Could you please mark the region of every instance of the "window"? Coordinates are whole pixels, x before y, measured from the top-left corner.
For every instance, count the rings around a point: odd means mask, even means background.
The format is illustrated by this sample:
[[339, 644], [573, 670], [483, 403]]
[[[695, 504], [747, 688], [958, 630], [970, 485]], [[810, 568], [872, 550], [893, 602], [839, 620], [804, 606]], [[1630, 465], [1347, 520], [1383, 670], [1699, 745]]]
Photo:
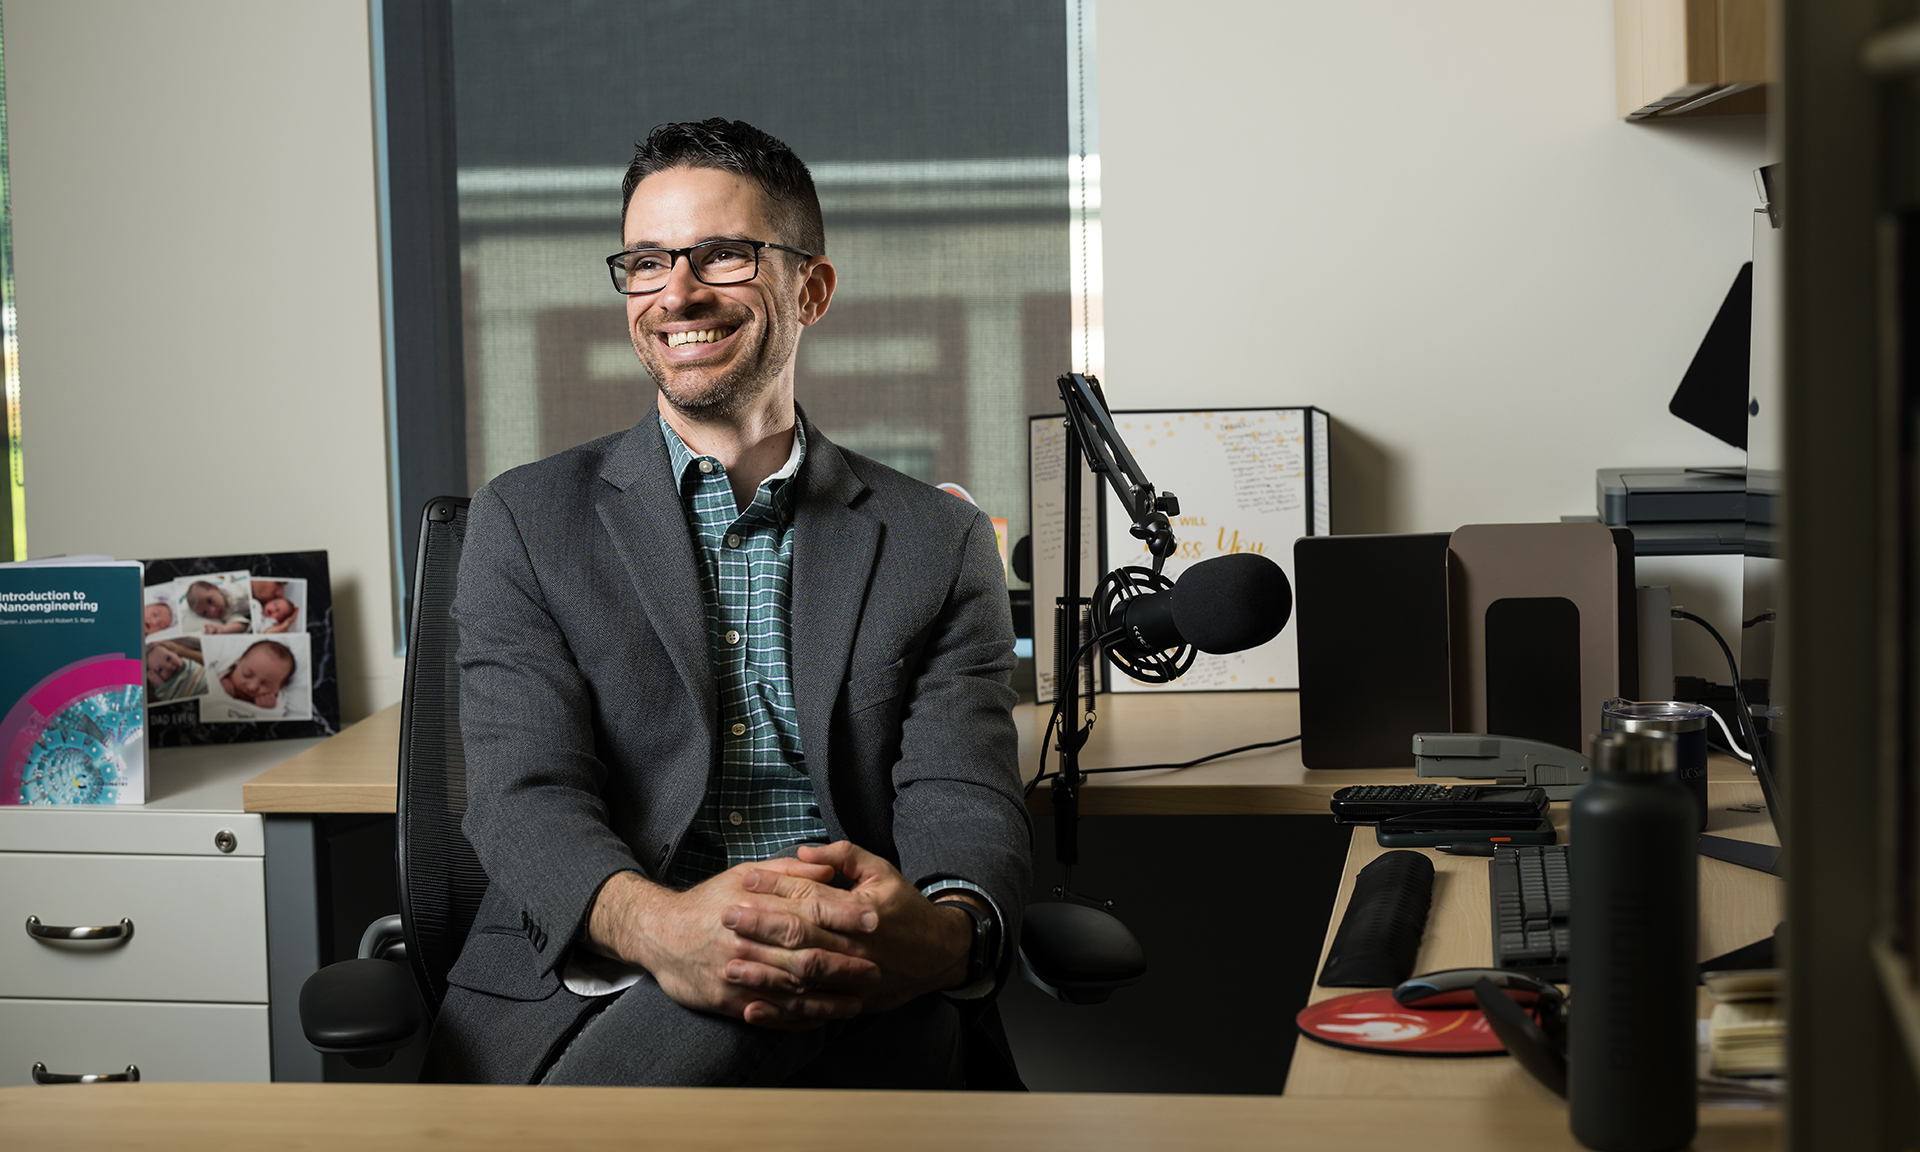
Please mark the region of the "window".
[[[811, 167], [841, 283], [828, 316], [803, 337], [797, 365], [798, 402], [831, 439], [928, 482], [959, 482], [1018, 539], [1026, 523], [1026, 415], [1059, 408], [1053, 378], [1094, 354], [1097, 333], [1077, 332], [1084, 253], [1097, 247], [1075, 210], [1098, 168], [1081, 160], [1078, 96], [1076, 16], [1091, 4], [993, 0], [802, 0], [776, 5], [753, 0], [586, 0], [533, 5], [506, 0], [384, 1], [382, 14], [396, 362], [429, 331], [440, 343], [396, 374], [396, 527], [408, 534], [424, 500], [447, 491], [469, 491], [505, 470], [633, 424], [653, 407], [654, 389], [627, 343], [621, 298], [610, 289], [601, 259], [619, 246], [620, 183], [635, 142], [656, 124], [718, 115], [745, 120], [786, 141]], [[449, 171], [424, 172], [421, 148], [454, 157]], [[412, 195], [433, 209], [408, 213], [405, 171], [419, 168]], [[402, 265], [411, 247], [418, 270], [410, 282]]]

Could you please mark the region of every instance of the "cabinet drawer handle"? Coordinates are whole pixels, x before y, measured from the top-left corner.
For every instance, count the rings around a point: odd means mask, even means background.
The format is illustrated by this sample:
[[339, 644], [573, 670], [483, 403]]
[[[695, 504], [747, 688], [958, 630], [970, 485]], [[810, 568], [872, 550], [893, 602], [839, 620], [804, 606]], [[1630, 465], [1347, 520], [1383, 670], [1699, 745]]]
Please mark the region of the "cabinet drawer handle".
[[44, 1063], [36, 1062], [31, 1069], [34, 1081], [38, 1085], [99, 1083], [112, 1082], [137, 1082], [142, 1078], [136, 1065], [128, 1064], [124, 1072], [103, 1074], [65, 1074], [49, 1072]]
[[123, 918], [118, 925], [96, 926], [57, 926], [43, 925], [37, 916], [29, 916], [26, 921], [26, 932], [34, 939], [46, 941], [116, 941], [123, 944], [134, 935], [134, 924], [129, 918]]

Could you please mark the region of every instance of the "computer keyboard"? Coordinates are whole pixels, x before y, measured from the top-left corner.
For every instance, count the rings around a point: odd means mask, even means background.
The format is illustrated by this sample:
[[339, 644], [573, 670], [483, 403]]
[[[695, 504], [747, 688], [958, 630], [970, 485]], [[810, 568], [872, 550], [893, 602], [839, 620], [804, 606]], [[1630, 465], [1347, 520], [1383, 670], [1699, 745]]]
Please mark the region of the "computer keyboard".
[[1522, 972], [1555, 982], [1565, 981], [1569, 957], [1571, 892], [1569, 844], [1499, 848], [1489, 864], [1489, 886], [1492, 915], [1493, 967]]

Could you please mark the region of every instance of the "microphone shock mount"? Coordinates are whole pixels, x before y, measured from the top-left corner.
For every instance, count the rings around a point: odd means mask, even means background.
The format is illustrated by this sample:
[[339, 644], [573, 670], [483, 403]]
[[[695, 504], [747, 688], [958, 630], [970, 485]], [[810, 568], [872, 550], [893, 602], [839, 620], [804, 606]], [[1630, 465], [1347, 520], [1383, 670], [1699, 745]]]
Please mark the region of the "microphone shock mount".
[[1161, 572], [1138, 566], [1123, 566], [1110, 571], [1099, 583], [1093, 597], [1093, 630], [1107, 659], [1127, 675], [1140, 682], [1151, 684], [1169, 683], [1184, 674], [1194, 662], [1197, 652], [1193, 645], [1183, 642], [1156, 652], [1143, 651], [1140, 644], [1113, 643], [1125, 635], [1124, 625], [1115, 623], [1127, 602], [1156, 593], [1170, 593], [1175, 583]]

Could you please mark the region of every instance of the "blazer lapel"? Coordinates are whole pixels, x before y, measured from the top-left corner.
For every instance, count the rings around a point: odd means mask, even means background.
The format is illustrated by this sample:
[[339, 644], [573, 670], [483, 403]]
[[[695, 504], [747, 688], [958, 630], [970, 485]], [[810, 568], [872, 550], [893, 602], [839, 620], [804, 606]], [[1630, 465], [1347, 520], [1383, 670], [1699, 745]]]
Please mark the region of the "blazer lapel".
[[875, 520], [850, 506], [867, 490], [840, 453], [811, 423], [806, 423], [807, 457], [803, 472], [804, 485], [796, 511], [791, 613], [793, 674], [804, 752], [823, 817], [836, 836], [842, 832], [833, 814], [828, 776], [830, 719], [847, 674], [852, 647], [877, 558], [881, 527]]
[[705, 609], [693, 541], [657, 418], [648, 417], [627, 434], [610, 455], [601, 475], [613, 488], [602, 490], [596, 509], [624, 565], [633, 588], [711, 735], [716, 725], [717, 692], [711, 668]]

